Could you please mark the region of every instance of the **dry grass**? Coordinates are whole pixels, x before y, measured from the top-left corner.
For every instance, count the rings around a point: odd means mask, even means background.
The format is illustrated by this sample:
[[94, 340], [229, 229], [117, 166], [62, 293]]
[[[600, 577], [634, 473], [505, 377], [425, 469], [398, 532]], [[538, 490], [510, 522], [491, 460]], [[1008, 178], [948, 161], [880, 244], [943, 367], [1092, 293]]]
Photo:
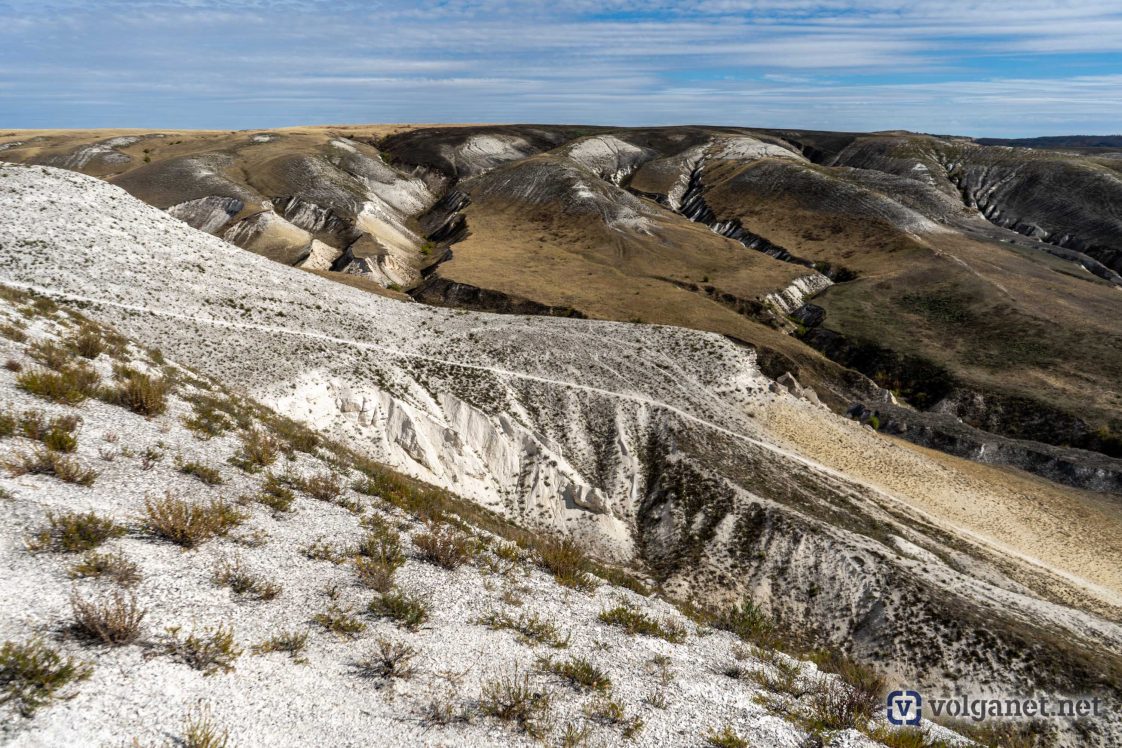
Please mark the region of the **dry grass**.
[[19, 414], [8, 412], [0, 412], [0, 438], [18, 435], [28, 439], [41, 442], [49, 449], [58, 452], [73, 452], [77, 446], [77, 438], [75, 434], [81, 422], [77, 415], [66, 415], [47, 418], [42, 411], [29, 410]]
[[365, 631], [367, 625], [359, 619], [350, 608], [345, 608], [333, 603], [327, 610], [314, 616], [313, 620], [325, 629], [342, 637], [353, 638]]
[[566, 660], [553, 660], [546, 657], [539, 661], [539, 666], [543, 671], [551, 673], [560, 677], [570, 686], [579, 690], [608, 691], [611, 687], [611, 679], [606, 673], [584, 657], [572, 657]]
[[282, 632], [256, 645], [252, 649], [253, 653], [259, 655], [274, 652], [287, 653], [295, 663], [303, 663], [307, 661], [302, 656], [307, 644], [309, 633], [305, 631], [299, 632], [293, 631], [291, 632]]
[[75, 459], [42, 446], [31, 453], [18, 453], [5, 462], [5, 467], [13, 476], [28, 475], [42, 475], [53, 476], [61, 481], [87, 487], [93, 485], [98, 475], [98, 471], [84, 467]]
[[71, 630], [81, 638], [114, 647], [130, 644], [138, 639], [142, 631], [142, 622], [147, 612], [140, 607], [134, 596], [125, 594], [118, 590], [110, 595], [91, 600], [84, 599], [76, 594], [71, 595], [70, 601], [74, 620]]
[[87, 679], [92, 673], [91, 667], [70, 657], [64, 657], [38, 639], [25, 643], [7, 641], [0, 645], [0, 705], [9, 705], [22, 716], [31, 717], [37, 709], [57, 699], [65, 700], [77, 695], [66, 690], [75, 683]]
[[501, 612], [492, 611], [475, 622], [486, 626], [493, 630], [511, 630], [517, 633], [521, 641], [528, 644], [543, 644], [555, 648], [564, 648], [568, 646], [569, 635], [562, 637], [561, 632], [555, 624], [542, 618], [536, 614], [522, 614], [516, 619]]
[[409, 644], [384, 638], [379, 638], [376, 650], [366, 657], [355, 663], [355, 667], [358, 673], [363, 676], [387, 680], [395, 678], [406, 679], [414, 675], [414, 668], [413, 661], [416, 655], [416, 650]]
[[128, 559], [121, 553], [99, 553], [95, 551], [90, 551], [77, 563], [69, 571], [69, 576], [74, 579], [83, 578], [103, 578], [108, 579], [123, 587], [132, 587], [140, 581], [141, 573], [138, 565]]
[[224, 559], [219, 562], [214, 571], [212, 578], [216, 585], [227, 587], [233, 591], [236, 595], [250, 597], [264, 601], [275, 599], [283, 591], [280, 585], [249, 572], [240, 556], [232, 559]]
[[301, 479], [297, 481], [298, 488], [317, 500], [329, 502], [336, 502], [342, 491], [342, 484], [337, 476], [329, 472], [325, 472], [320, 474]]
[[748, 741], [740, 737], [731, 726], [726, 725], [720, 731], [712, 730], [705, 736], [706, 744], [709, 748], [750, 748]]
[[599, 620], [605, 623], [619, 627], [628, 633], [633, 635], [637, 634], [661, 638], [672, 643], [681, 643], [686, 639], [687, 631], [683, 625], [669, 619], [660, 621], [649, 616], [635, 609], [624, 605], [599, 613]]
[[181, 459], [177, 461], [177, 468], [179, 472], [193, 477], [207, 485], [219, 485], [223, 483], [222, 476], [216, 468], [199, 462], [191, 461], [183, 461]]
[[206, 629], [201, 633], [192, 632], [184, 638], [180, 638], [180, 627], [168, 627], [162, 649], [165, 654], [209, 676], [221, 671], [228, 672], [234, 669], [233, 664], [242, 653], [235, 641], [232, 628], [221, 624], [212, 629]]
[[75, 353], [83, 358], [92, 360], [98, 358], [107, 348], [105, 341], [97, 330], [87, 325], [82, 327], [67, 343], [68, 347]]
[[268, 473], [263, 481], [261, 489], [254, 498], [257, 502], [267, 506], [277, 512], [292, 512], [292, 505], [295, 500], [295, 494], [274, 474]]
[[245, 516], [224, 500], [213, 500], [207, 504], [196, 504], [187, 502], [168, 493], [163, 499], [145, 500], [145, 516], [141, 519], [145, 529], [156, 536], [161, 537], [186, 548], [193, 548], [214, 537], [224, 535], [245, 520]]
[[631, 739], [641, 731], [645, 724], [643, 720], [636, 716], [628, 717], [625, 708], [621, 702], [606, 692], [600, 695], [585, 706], [585, 715], [594, 722], [607, 726], [621, 728], [624, 739]]
[[474, 554], [475, 548], [471, 538], [452, 527], [430, 523], [426, 531], [413, 536], [413, 543], [419, 552], [420, 559], [449, 570], [453, 570], [470, 561]]
[[485, 714], [505, 722], [512, 723], [527, 734], [538, 739], [543, 739], [548, 728], [552, 698], [551, 694], [531, 685], [528, 676], [515, 671], [511, 673], [500, 673], [497, 677], [483, 682], [479, 708]]
[[52, 512], [47, 512], [47, 526], [35, 534], [27, 543], [29, 549], [35, 552], [58, 552], [73, 553], [93, 550], [108, 539], [124, 535], [126, 531], [111, 520], [100, 516], [93, 512], [56, 514]]
[[184, 721], [183, 734], [178, 743], [184, 748], [227, 748], [229, 740], [228, 735], [228, 730], [217, 725], [207, 708], [200, 707], [188, 714]]

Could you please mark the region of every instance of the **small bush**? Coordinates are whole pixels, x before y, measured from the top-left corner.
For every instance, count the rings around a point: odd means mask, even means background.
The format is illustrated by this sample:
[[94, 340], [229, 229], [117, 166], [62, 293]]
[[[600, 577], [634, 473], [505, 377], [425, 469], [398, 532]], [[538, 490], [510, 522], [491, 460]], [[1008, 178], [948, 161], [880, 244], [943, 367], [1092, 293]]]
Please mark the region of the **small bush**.
[[607, 694], [603, 694], [595, 699], [586, 706], [585, 713], [589, 719], [603, 725], [621, 728], [624, 737], [630, 739], [639, 733], [645, 725], [644, 721], [636, 716], [628, 718], [624, 707], [619, 701]]
[[70, 578], [106, 578], [123, 587], [132, 587], [140, 581], [141, 574], [138, 566], [120, 553], [107, 554], [90, 551], [82, 559], [70, 569], [69, 574]]
[[13, 476], [28, 475], [48, 475], [65, 482], [87, 487], [93, 485], [98, 475], [97, 471], [84, 467], [74, 459], [44, 447], [37, 449], [33, 452], [17, 454], [6, 462], [5, 466]]
[[275, 438], [266, 431], [254, 428], [242, 433], [242, 443], [238, 451], [230, 461], [234, 465], [250, 473], [257, 473], [276, 462], [279, 452], [279, 444]]
[[313, 560], [328, 561], [336, 565], [344, 563], [349, 558], [353, 555], [350, 549], [340, 547], [323, 538], [321, 538], [306, 546], [302, 551], [307, 558]]
[[74, 618], [73, 631], [82, 638], [112, 646], [121, 646], [132, 643], [140, 636], [142, 623], [146, 613], [132, 596], [126, 597], [121, 591], [116, 591], [110, 596], [94, 600], [86, 600], [75, 594], [71, 596], [71, 605]]
[[537, 550], [541, 565], [552, 573], [557, 582], [565, 586], [580, 589], [591, 589], [596, 585], [588, 573], [589, 562], [582, 550], [569, 539], [558, 541], [552, 539], [539, 543]]
[[68, 687], [77, 682], [87, 679], [92, 673], [91, 667], [72, 658], [63, 656], [38, 639], [25, 643], [7, 641], [0, 645], [0, 705], [10, 704], [24, 717], [31, 717], [36, 710], [56, 699], [67, 700], [77, 694], [67, 691]]
[[541, 692], [530, 684], [528, 676], [521, 675], [516, 671], [512, 674], [501, 674], [497, 677], [483, 683], [480, 704], [481, 711], [485, 714], [503, 721], [513, 723], [520, 729], [535, 738], [542, 739], [547, 729], [551, 707], [551, 694]]
[[[59, 452], [73, 452], [77, 445], [76, 431], [81, 422], [79, 417], [72, 415], [58, 416], [47, 419], [41, 411], [26, 411], [18, 416], [10, 414], [0, 414], [0, 436], [8, 436], [18, 433], [25, 438], [41, 442], [49, 449]], [[10, 423], [10, 430], [4, 427]]]
[[152, 417], [166, 412], [169, 387], [166, 377], [156, 378], [132, 369], [120, 369], [118, 373], [118, 381], [112, 386], [106, 388], [101, 394], [101, 398], [107, 402], [118, 405], [145, 417]]
[[865, 727], [877, 708], [881, 705], [881, 696], [879, 690], [875, 692], [859, 688], [840, 680], [821, 677], [813, 690], [810, 705], [812, 711], [808, 722], [811, 729], [824, 730], [836, 730]]
[[338, 498], [342, 491], [342, 487], [338, 478], [333, 473], [324, 473], [298, 480], [298, 488], [311, 496], [311, 497], [321, 501], [332, 502]]
[[4, 364], [4, 368], [9, 371], [16, 373], [23, 371], [23, 366], [21, 362], [15, 359], [7, 359]]
[[224, 500], [214, 500], [207, 504], [191, 504], [175, 497], [169, 493], [162, 499], [145, 501], [146, 516], [141, 520], [149, 532], [186, 548], [193, 548], [214, 537], [226, 535], [231, 529], [244, 521], [245, 516]]
[[556, 661], [549, 659], [542, 659], [541, 664], [542, 669], [563, 678], [572, 688], [599, 691], [606, 691], [610, 689], [611, 683], [609, 676], [587, 659], [580, 657], [573, 657], [563, 661]]
[[48, 526], [36, 533], [28, 543], [29, 549], [33, 551], [60, 552], [72, 553], [92, 550], [110, 538], [123, 536], [126, 530], [116, 525], [111, 519], [101, 517], [95, 513], [72, 513], [56, 514], [48, 511], [47, 516]]
[[474, 544], [470, 538], [452, 527], [444, 526], [430, 525], [427, 531], [413, 536], [413, 543], [420, 553], [421, 559], [449, 570], [454, 570], [470, 560], [474, 552]]
[[27, 341], [27, 333], [22, 329], [13, 325], [5, 323], [0, 323], [0, 337], [4, 337], [17, 343], [21, 343]]
[[309, 634], [306, 630], [302, 632], [282, 632], [253, 647], [253, 653], [259, 655], [272, 652], [278, 652], [288, 654], [292, 660], [298, 663], [306, 662], [302, 656], [307, 644]]
[[680, 643], [684, 641], [687, 633], [685, 627], [673, 620], [659, 621], [646, 615], [642, 612], [624, 605], [620, 605], [610, 610], [601, 612], [599, 618], [602, 622], [623, 628], [626, 632], [633, 635], [638, 634], [661, 638], [672, 643]]
[[52, 340], [41, 340], [33, 343], [28, 347], [27, 352], [30, 357], [47, 368], [56, 371], [62, 371], [73, 364], [73, 354], [68, 348]]
[[477, 623], [487, 626], [493, 630], [501, 630], [506, 629], [516, 631], [524, 643], [533, 644], [545, 644], [554, 648], [564, 648], [568, 646], [569, 636], [562, 637], [559, 630], [555, 624], [540, 617], [536, 614], [521, 614], [517, 620], [503, 613], [492, 611], [478, 620]]
[[230, 588], [235, 594], [243, 596], [251, 596], [259, 600], [271, 600], [277, 597], [281, 591], [281, 586], [251, 573], [240, 558], [231, 559], [223, 559], [216, 568], [212, 578], [215, 584]]
[[428, 620], [428, 607], [426, 601], [418, 597], [409, 595], [397, 588], [373, 598], [368, 607], [369, 612], [378, 617], [389, 618], [405, 628], [415, 630]]
[[75, 336], [68, 341], [68, 347], [78, 355], [87, 359], [95, 359], [106, 350], [106, 344], [96, 329], [84, 325]]
[[354, 558], [354, 564], [356, 575], [360, 583], [366, 587], [381, 593], [387, 592], [393, 588], [396, 568], [384, 562], [363, 556]]
[[27, 392], [34, 395], [53, 402], [69, 405], [77, 405], [96, 394], [100, 378], [96, 371], [84, 365], [68, 367], [60, 371], [51, 371], [43, 369], [34, 369], [20, 373], [17, 377], [17, 386]]
[[356, 617], [351, 609], [332, 604], [327, 611], [314, 615], [313, 620], [327, 630], [343, 637], [354, 637], [366, 630], [366, 624]]
[[186, 462], [180, 460], [177, 465], [177, 469], [182, 473], [194, 477], [207, 485], [218, 485], [224, 483], [221, 475], [217, 469], [199, 462], [190, 461]]
[[706, 737], [706, 745], [712, 748], [749, 748], [749, 742], [742, 738], [735, 732], [731, 726], [726, 725], [720, 731], [710, 730]]
[[292, 505], [295, 499], [294, 493], [288, 488], [272, 473], [266, 475], [261, 490], [255, 497], [256, 501], [278, 512], [292, 512]]
[[236, 645], [232, 628], [220, 625], [212, 629], [205, 629], [201, 634], [194, 631], [184, 638], [180, 637], [180, 627], [168, 627], [163, 651], [174, 659], [202, 672], [208, 676], [221, 671], [228, 672], [234, 670], [233, 663], [242, 654], [242, 650]]
[[360, 582], [370, 588], [383, 593], [387, 592], [392, 588], [394, 573], [405, 561], [397, 532], [383, 524], [375, 523], [360, 544], [357, 550], [359, 555], [354, 560], [355, 570]]
[[226, 748], [228, 744], [228, 730], [220, 727], [215, 723], [208, 709], [201, 707], [187, 715], [184, 722], [183, 735], [179, 743], [184, 748]]
[[773, 648], [777, 645], [775, 628], [770, 618], [751, 600], [746, 598], [738, 605], [734, 605], [718, 613], [712, 622], [715, 627], [732, 633], [744, 641], [766, 648]]
[[211, 395], [202, 394], [188, 397], [192, 407], [192, 415], [184, 417], [182, 421], [184, 426], [196, 433], [201, 438], [208, 439], [220, 435], [233, 428], [240, 420], [247, 428], [251, 422], [242, 418], [240, 413], [232, 403], [227, 399]]
[[414, 672], [413, 661], [417, 651], [406, 643], [380, 638], [377, 643], [377, 649], [370, 655], [355, 663], [356, 670], [362, 676], [383, 679], [390, 679], [395, 678], [406, 679], [412, 676]]

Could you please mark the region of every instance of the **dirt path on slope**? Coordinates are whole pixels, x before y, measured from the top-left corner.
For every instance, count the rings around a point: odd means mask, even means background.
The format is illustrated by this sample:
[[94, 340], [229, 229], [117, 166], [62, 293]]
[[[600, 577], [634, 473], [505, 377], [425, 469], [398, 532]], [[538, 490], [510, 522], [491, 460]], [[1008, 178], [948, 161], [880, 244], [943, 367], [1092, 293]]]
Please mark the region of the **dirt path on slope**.
[[896, 497], [969, 540], [983, 540], [996, 549], [1047, 569], [1073, 582], [1085, 593], [1116, 607], [1122, 603], [1122, 501], [1112, 501], [1109, 496], [1066, 488], [1018, 471], [979, 464], [918, 446], [903, 440], [875, 433], [805, 404], [779, 401], [760, 415], [767, 429], [781, 443], [860, 482]]

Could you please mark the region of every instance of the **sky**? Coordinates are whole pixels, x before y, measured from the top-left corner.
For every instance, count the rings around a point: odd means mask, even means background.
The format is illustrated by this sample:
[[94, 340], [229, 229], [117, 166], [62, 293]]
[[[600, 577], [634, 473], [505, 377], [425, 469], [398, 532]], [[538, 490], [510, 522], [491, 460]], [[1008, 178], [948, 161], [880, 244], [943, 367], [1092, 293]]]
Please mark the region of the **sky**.
[[709, 2], [642, 0], [446, 0], [439, 2], [280, 0], [0, 0], [0, 129], [101, 127], [251, 129], [316, 124], [458, 122], [580, 123], [614, 125], [713, 124], [862, 131], [899, 129], [945, 134], [999, 137], [1122, 133], [1122, 0], [866, 0], [713, 0]]

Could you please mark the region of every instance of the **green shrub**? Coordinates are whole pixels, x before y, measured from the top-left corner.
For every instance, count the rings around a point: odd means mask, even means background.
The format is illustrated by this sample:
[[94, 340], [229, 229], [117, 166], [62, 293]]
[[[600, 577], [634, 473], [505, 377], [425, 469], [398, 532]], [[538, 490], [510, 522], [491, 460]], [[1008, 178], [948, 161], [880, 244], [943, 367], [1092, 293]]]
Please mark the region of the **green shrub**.
[[731, 726], [726, 725], [720, 731], [710, 730], [706, 737], [706, 745], [712, 748], [749, 748], [749, 742], [742, 738], [735, 732]]
[[567, 660], [557, 661], [545, 658], [540, 661], [540, 666], [544, 671], [549, 672], [562, 678], [572, 687], [578, 689], [601, 691], [608, 691], [611, 686], [611, 681], [608, 675], [586, 658], [578, 657], [572, 657]]
[[221, 560], [213, 573], [212, 578], [215, 584], [230, 588], [236, 595], [251, 596], [259, 600], [271, 600], [278, 596], [281, 591], [280, 585], [258, 576], [249, 571], [240, 558]]
[[588, 573], [590, 564], [583, 551], [568, 538], [560, 541], [549, 539], [538, 544], [537, 549], [539, 559], [542, 565], [553, 574], [556, 581], [564, 586], [580, 589], [591, 589], [596, 585]]
[[530, 684], [528, 676], [521, 675], [516, 671], [510, 674], [502, 674], [483, 683], [480, 704], [480, 709], [484, 714], [515, 725], [529, 735], [538, 739], [543, 739], [548, 728], [549, 718], [551, 710], [551, 694], [545, 693]]
[[278, 512], [292, 512], [292, 505], [295, 499], [294, 493], [288, 488], [272, 473], [266, 475], [261, 490], [255, 497], [256, 501]]
[[[228, 748], [228, 730], [220, 727], [214, 722], [208, 709], [200, 707], [188, 714], [184, 722], [183, 734], [178, 743], [183, 748]], [[146, 156], [144, 161], [149, 162], [150, 158]]]
[[383, 679], [397, 678], [404, 679], [411, 677], [414, 672], [413, 661], [417, 651], [407, 643], [380, 638], [377, 644], [377, 649], [368, 656], [354, 663], [356, 670], [361, 676]]
[[302, 656], [307, 644], [309, 634], [306, 630], [302, 632], [282, 632], [253, 647], [253, 653], [259, 655], [274, 652], [281, 652], [289, 655], [292, 660], [298, 663], [306, 662]]
[[81, 357], [92, 360], [98, 358], [106, 349], [106, 344], [97, 330], [87, 325], [82, 327], [68, 342], [69, 348]]
[[56, 514], [48, 511], [47, 516], [48, 526], [37, 533], [27, 544], [32, 551], [46, 551], [71, 553], [92, 550], [110, 538], [122, 536], [126, 531], [109, 519], [101, 517], [94, 513], [72, 513]]
[[31, 394], [53, 402], [69, 405], [77, 405], [97, 393], [100, 376], [91, 368], [85, 365], [67, 367], [60, 371], [51, 371], [43, 369], [34, 369], [20, 373], [17, 377], [17, 386]]
[[415, 630], [428, 620], [428, 607], [426, 601], [418, 597], [410, 595], [398, 589], [394, 589], [375, 597], [368, 606], [369, 612], [378, 617], [389, 618], [405, 628]]
[[24, 717], [31, 717], [36, 710], [56, 699], [71, 699], [76, 694], [67, 692], [67, 688], [77, 682], [87, 679], [92, 673], [91, 667], [72, 658], [63, 656], [38, 639], [25, 643], [7, 641], [0, 645], [0, 705], [10, 704]]
[[474, 553], [474, 545], [471, 538], [451, 527], [430, 524], [428, 530], [412, 537], [413, 543], [418, 550], [421, 559], [446, 569], [453, 570], [470, 561]]

